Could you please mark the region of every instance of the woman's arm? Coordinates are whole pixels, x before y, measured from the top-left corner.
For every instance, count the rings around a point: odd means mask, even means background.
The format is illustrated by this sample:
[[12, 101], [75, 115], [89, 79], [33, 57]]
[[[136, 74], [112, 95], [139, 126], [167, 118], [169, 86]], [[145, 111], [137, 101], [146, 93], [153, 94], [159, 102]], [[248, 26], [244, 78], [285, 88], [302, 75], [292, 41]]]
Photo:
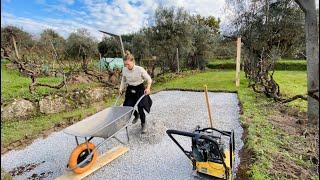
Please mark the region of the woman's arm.
[[119, 94], [123, 94], [122, 93], [125, 87], [125, 77], [123, 76], [122, 75], [121, 82], [119, 90]]
[[145, 94], [148, 94], [146, 95], [150, 94], [152, 82], [152, 80], [150, 76], [144, 68], [142, 68], [142, 75], [143, 79], [147, 80], [147, 88], [145, 90]]

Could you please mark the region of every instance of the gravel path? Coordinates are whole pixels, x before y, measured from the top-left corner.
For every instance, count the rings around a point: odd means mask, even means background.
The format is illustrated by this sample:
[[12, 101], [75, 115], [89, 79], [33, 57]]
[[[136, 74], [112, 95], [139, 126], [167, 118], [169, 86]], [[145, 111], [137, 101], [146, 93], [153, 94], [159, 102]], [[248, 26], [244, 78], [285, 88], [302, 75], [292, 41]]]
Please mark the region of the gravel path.
[[[165, 133], [166, 129], [174, 129], [192, 132], [196, 125], [200, 125], [200, 127], [209, 127], [208, 116], [204, 93], [194, 92], [168, 91], [162, 91], [152, 95], [153, 105], [151, 113], [147, 114], [148, 130], [147, 134], [140, 135], [140, 123], [133, 125], [129, 128], [130, 140], [129, 151], [119, 158], [87, 177], [87, 179], [173, 179], [197, 179], [192, 174], [192, 166], [190, 162], [182, 152]], [[53, 133], [45, 139], [39, 138], [23, 150], [17, 151], [11, 151], [5, 154], [1, 158], [1, 165], [6, 171], [10, 171], [20, 166], [28, 166], [30, 172], [22, 172], [19, 176], [15, 176], [15, 179], [26, 179], [29, 177], [43, 177], [47, 179], [52, 179], [63, 174], [70, 154], [76, 144], [73, 136], [65, 135], [62, 131]], [[243, 131], [240, 125], [239, 118], [239, 111], [237, 95], [230, 93], [208, 93], [210, 101], [214, 122], [214, 126], [218, 129], [230, 131], [232, 128], [235, 131], [236, 151], [235, 167], [237, 167], [240, 161], [237, 154], [243, 145], [241, 138]], [[109, 142], [101, 147], [99, 152], [102, 153], [120, 144], [115, 139], [111, 139]], [[178, 139], [184, 147], [191, 147], [190, 138]], [[119, 139], [125, 140], [125, 131], [118, 133]], [[99, 138], [94, 138], [93, 143], [97, 144], [103, 140]], [[20, 171], [24, 171], [22, 167], [20, 167]]]

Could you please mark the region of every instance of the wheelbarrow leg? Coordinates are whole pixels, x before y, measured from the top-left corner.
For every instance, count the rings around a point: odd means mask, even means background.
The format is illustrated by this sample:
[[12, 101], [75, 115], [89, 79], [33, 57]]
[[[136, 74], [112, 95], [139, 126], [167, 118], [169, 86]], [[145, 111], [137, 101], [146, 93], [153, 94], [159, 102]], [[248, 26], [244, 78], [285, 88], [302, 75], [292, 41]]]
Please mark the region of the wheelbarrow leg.
[[90, 154], [89, 142], [86, 136], [85, 139], [88, 151]]
[[126, 127], [126, 133], [128, 142], [128, 144], [130, 139], [129, 138], [128, 127]]
[[112, 137], [117, 140], [119, 142], [124, 145], [128, 144], [122, 141], [118, 138], [116, 136]]
[[126, 126], [121, 129], [125, 128], [126, 129], [127, 141], [128, 142], [124, 142], [119, 139], [116, 135], [119, 131], [115, 133], [112, 137], [113, 138], [117, 140], [119, 142], [124, 145], [127, 145], [129, 143], [129, 139], [128, 126]]
[[78, 146], [79, 144], [79, 142], [77, 136], [75, 136], [75, 139]]

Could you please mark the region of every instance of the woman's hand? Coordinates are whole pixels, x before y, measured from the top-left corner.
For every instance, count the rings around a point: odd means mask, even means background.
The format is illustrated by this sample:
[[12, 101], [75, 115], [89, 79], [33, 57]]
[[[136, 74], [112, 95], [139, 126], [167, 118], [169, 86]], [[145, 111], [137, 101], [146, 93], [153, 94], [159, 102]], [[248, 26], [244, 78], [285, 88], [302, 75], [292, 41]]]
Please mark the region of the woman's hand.
[[151, 91], [150, 92], [150, 88], [146, 88], [144, 91], [144, 94], [149, 95]]
[[119, 95], [122, 95], [123, 94], [123, 90], [119, 90]]

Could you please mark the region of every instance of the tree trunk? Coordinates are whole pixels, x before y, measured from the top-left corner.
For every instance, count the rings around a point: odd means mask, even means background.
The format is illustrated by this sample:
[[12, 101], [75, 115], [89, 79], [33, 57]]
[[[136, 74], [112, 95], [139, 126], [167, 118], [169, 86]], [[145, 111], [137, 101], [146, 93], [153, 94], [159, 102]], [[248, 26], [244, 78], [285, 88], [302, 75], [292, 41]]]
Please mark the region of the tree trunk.
[[[306, 37], [307, 65], [308, 88], [308, 92], [317, 89], [319, 90], [319, 39], [317, 20], [316, 11], [314, 7], [314, 10], [310, 12], [306, 12]], [[319, 102], [315, 99], [309, 96], [308, 97], [308, 119], [310, 123], [315, 124], [319, 122]], [[317, 95], [318, 96], [319, 96], [319, 92], [318, 90]], [[314, 0], [313, 3], [315, 3]]]
[[176, 53], [177, 67], [177, 73], [180, 73], [180, 69], [179, 58], [179, 52], [177, 47], [176, 49]]
[[[308, 92], [315, 90], [319, 90], [319, 40], [318, 27], [316, 10], [315, 5], [315, 0], [296, 0], [296, 1], [305, 13], [305, 21], [306, 43], [306, 48], [307, 64]], [[319, 123], [319, 102], [315, 99], [308, 95], [308, 118], [309, 124], [315, 124]], [[319, 98], [319, 91], [317, 91], [316, 94]]]
[[85, 55], [83, 55], [82, 58], [83, 62], [82, 67], [84, 71], [87, 71], [88, 69], [88, 61]]

